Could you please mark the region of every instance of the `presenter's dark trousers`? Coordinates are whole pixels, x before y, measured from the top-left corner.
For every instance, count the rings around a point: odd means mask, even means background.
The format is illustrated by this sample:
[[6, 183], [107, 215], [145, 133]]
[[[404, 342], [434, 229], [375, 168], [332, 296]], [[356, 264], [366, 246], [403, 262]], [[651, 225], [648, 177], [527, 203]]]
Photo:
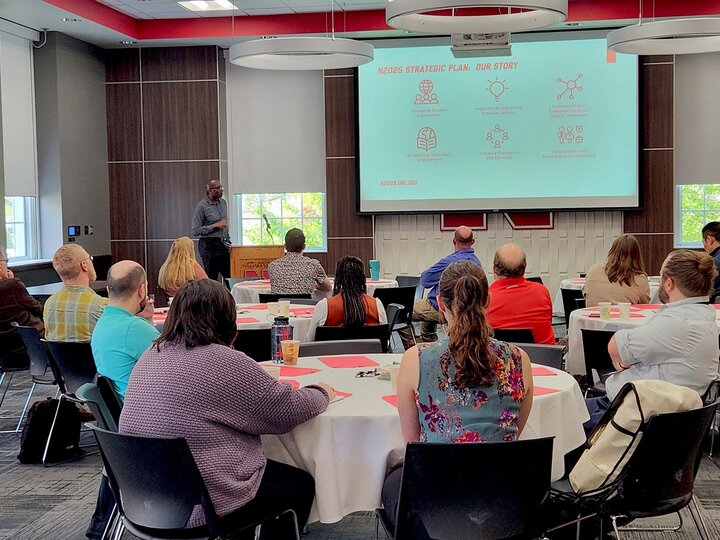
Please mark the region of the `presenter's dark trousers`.
[[[210, 279], [218, 280], [222, 282], [223, 278], [230, 278], [230, 254], [229, 250], [222, 241], [222, 238], [212, 238], [200, 238], [199, 243], [199, 250], [205, 271]], [[218, 278], [218, 274], [222, 274], [222, 278]]]

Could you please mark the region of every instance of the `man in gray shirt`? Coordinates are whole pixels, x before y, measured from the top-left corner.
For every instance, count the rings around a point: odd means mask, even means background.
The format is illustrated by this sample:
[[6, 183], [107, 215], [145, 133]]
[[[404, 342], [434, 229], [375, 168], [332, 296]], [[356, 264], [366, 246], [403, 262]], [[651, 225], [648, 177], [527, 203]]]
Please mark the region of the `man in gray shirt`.
[[210, 180], [206, 186], [206, 196], [197, 204], [192, 218], [191, 233], [193, 237], [199, 237], [199, 250], [204, 268], [209, 278], [219, 280], [230, 277], [230, 247], [231, 243], [228, 230], [227, 215], [227, 204], [223, 197], [224, 188], [219, 180]]
[[606, 380], [607, 397], [588, 399], [587, 403], [593, 427], [599, 420], [610, 402], [627, 382], [650, 379], [661, 380], [693, 389], [702, 395], [718, 375], [718, 327], [716, 323], [716, 308], [707, 304], [708, 297], [716, 271], [711, 257], [705, 253], [686, 250], [675, 250], [667, 257], [662, 266], [660, 287], [658, 295], [663, 304], [662, 309], [643, 326], [617, 331], [609, 343], [608, 352], [617, 371]]

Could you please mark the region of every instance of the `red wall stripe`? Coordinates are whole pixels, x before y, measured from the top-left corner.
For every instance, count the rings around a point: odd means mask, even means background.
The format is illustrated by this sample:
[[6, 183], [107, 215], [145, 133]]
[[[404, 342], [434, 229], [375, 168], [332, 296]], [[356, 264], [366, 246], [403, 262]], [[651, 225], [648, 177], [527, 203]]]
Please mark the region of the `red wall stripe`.
[[116, 31], [128, 36], [139, 39], [141, 21], [94, 0], [43, 0], [43, 1], [56, 7], [72, 13], [84, 19], [92, 21], [105, 27]]

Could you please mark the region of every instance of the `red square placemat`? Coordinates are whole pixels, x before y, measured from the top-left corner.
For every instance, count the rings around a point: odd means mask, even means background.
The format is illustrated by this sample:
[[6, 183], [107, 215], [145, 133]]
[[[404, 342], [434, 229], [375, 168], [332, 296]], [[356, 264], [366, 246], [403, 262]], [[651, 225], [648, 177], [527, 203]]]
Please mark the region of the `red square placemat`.
[[321, 370], [314, 368], [293, 366], [281, 365], [280, 368], [280, 377], [298, 377], [318, 372]]
[[556, 376], [557, 374], [546, 367], [540, 366], [538, 367], [532, 367], [532, 373], [534, 377], [543, 376]]
[[555, 393], [559, 392], [560, 390], [543, 387], [537, 386], [536, 385], [533, 389], [533, 394], [534, 396], [538, 396]]
[[352, 368], [375, 367], [380, 365], [378, 363], [365, 356], [359, 355], [355, 355], [351, 356], [330, 356], [320, 357], [317, 359], [329, 367], [334, 368]]
[[386, 395], [388, 396], [383, 396], [382, 399], [391, 405], [397, 408], [397, 395]]

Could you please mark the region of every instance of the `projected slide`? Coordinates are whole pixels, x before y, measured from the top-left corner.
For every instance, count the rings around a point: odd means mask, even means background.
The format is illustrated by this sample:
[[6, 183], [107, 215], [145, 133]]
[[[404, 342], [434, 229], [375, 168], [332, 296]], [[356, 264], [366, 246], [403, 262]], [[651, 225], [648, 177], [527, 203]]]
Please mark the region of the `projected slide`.
[[630, 207], [638, 205], [638, 133], [637, 58], [607, 52], [605, 39], [513, 43], [511, 57], [454, 59], [447, 45], [438, 46], [375, 48], [375, 62], [359, 67], [360, 205], [363, 212], [539, 209]]

